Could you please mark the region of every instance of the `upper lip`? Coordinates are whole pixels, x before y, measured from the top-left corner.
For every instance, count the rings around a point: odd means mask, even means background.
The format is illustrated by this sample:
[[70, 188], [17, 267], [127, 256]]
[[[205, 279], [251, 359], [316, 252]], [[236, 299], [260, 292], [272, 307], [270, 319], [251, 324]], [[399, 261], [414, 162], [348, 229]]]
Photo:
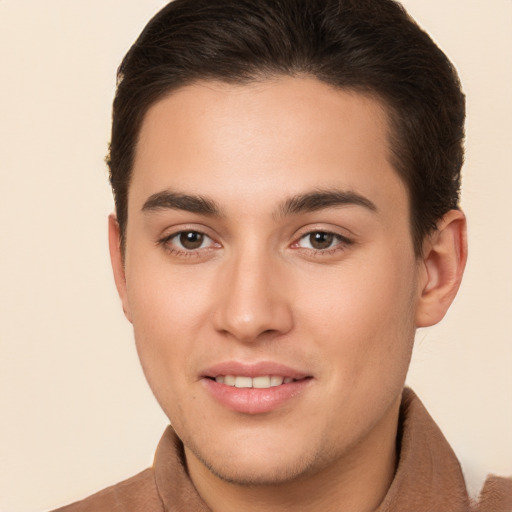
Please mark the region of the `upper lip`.
[[260, 376], [276, 376], [289, 377], [298, 380], [311, 376], [309, 374], [280, 363], [268, 361], [262, 361], [253, 363], [249, 363], [237, 361], [226, 361], [214, 365], [208, 368], [201, 373], [201, 377], [206, 378], [214, 378], [220, 376], [230, 375], [237, 376], [255, 377]]

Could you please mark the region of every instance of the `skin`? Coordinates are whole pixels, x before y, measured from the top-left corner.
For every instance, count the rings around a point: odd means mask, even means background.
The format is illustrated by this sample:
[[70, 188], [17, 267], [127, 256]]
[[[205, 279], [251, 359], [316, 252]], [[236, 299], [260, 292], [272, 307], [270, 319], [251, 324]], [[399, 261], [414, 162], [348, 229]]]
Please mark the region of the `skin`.
[[[181, 88], [155, 104], [147, 114], [141, 130], [129, 192], [125, 256], [119, 250], [119, 230], [114, 216], [110, 217], [110, 240], [115, 279], [126, 316], [133, 325], [138, 352], [149, 384], [183, 442], [189, 473], [200, 494], [214, 511], [287, 510], [375, 510], [390, 485], [396, 463], [395, 443], [399, 405], [417, 327], [431, 325], [442, 318], [458, 289], [466, 257], [464, 215], [458, 211], [449, 211], [425, 242], [422, 258], [415, 258], [410, 230], [408, 192], [390, 163], [387, 116], [379, 101], [354, 93], [332, 88], [312, 78], [283, 78], [242, 86], [205, 82]], [[210, 394], [201, 377], [205, 369], [223, 361], [283, 363], [310, 376], [306, 388], [267, 413], [238, 412], [223, 406]], [[345, 193], [346, 204], [282, 209], [291, 198], [319, 191]], [[174, 201], [176, 194], [207, 199], [211, 211], [187, 211], [191, 207]], [[203, 234], [199, 248], [193, 249], [180, 243], [182, 232]]]

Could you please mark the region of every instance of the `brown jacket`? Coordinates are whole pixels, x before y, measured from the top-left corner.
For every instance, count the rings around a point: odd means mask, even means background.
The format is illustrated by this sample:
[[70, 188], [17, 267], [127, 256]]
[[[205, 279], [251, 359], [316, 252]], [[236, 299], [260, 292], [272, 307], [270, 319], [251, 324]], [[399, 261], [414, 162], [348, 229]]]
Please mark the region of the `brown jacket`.
[[[399, 462], [395, 476], [386, 496], [376, 512], [512, 512], [512, 479], [489, 477], [483, 489], [478, 503], [470, 503], [460, 465], [450, 446], [420, 401], [412, 391], [406, 388], [403, 394], [400, 416], [399, 441]], [[185, 469], [182, 445], [172, 428], [168, 426], [158, 446], [153, 467], [148, 469], [129, 479], [106, 489], [84, 500], [60, 509], [57, 512], [212, 512], [197, 493]]]

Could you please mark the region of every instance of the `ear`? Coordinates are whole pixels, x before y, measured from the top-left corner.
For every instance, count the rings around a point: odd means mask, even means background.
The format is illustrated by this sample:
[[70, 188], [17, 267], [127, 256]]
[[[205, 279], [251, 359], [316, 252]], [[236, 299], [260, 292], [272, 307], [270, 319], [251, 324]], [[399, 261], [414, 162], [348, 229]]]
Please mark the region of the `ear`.
[[120, 227], [115, 214], [110, 214], [108, 220], [108, 231], [110, 256], [116, 287], [121, 300], [124, 313], [127, 319], [131, 322], [131, 315], [128, 302], [126, 280], [123, 255], [121, 248], [121, 244]]
[[438, 223], [437, 230], [427, 237], [424, 242], [422, 259], [421, 263], [423, 270], [420, 275], [420, 294], [416, 311], [416, 327], [426, 327], [436, 324], [443, 318], [456, 295], [462, 279], [467, 257], [466, 217], [461, 210], [450, 210]]

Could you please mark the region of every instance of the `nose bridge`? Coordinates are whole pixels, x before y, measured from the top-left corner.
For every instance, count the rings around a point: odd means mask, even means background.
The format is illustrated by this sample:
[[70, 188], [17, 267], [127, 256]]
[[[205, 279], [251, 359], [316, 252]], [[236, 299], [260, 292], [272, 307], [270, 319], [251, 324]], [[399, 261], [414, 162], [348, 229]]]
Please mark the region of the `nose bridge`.
[[247, 342], [255, 341], [263, 334], [277, 334], [287, 332], [291, 327], [292, 320], [291, 313], [284, 291], [280, 285], [283, 279], [282, 269], [276, 256], [268, 248], [255, 243], [247, 243], [236, 251], [225, 261], [221, 279], [219, 283], [219, 299], [215, 316], [217, 330], [227, 333], [241, 341]]

